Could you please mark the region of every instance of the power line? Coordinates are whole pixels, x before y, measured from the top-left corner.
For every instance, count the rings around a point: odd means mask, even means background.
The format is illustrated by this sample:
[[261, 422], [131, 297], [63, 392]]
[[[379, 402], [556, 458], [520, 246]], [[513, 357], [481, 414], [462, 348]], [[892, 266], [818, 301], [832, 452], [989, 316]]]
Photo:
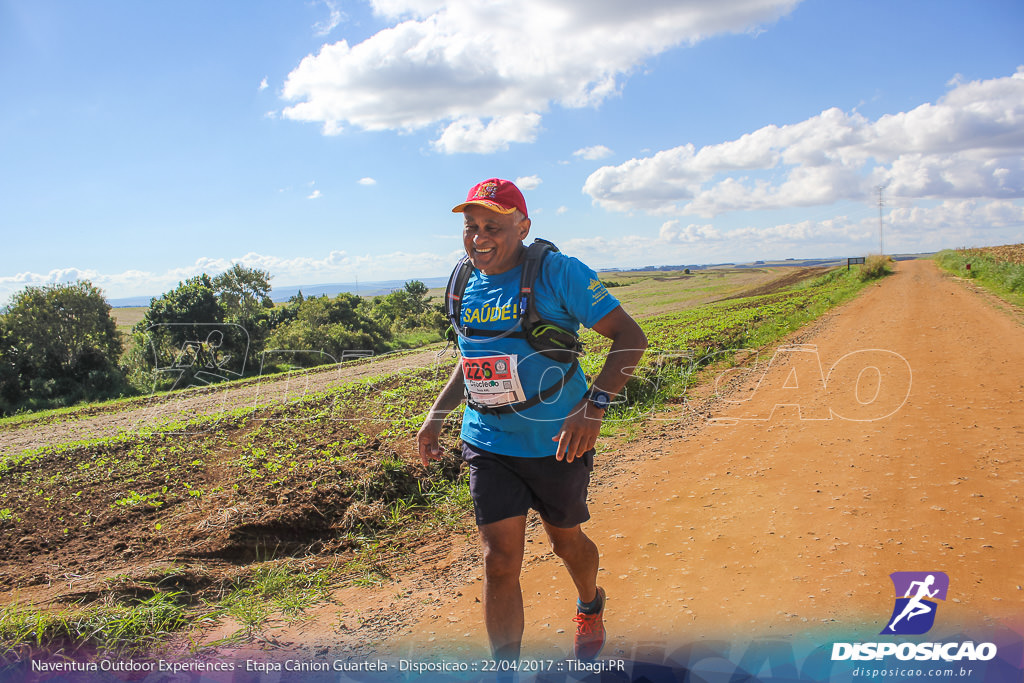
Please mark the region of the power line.
[[887, 185], [880, 185], [876, 187], [878, 193], [879, 223], [880, 255], [884, 255], [883, 222], [884, 190]]

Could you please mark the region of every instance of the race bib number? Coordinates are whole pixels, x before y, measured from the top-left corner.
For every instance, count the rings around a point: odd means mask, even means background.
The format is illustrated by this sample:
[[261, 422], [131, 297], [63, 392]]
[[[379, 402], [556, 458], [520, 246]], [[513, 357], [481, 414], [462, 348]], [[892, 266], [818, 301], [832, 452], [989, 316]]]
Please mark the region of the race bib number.
[[462, 364], [465, 384], [472, 400], [484, 406], [495, 407], [520, 402], [526, 399], [518, 374], [516, 355], [497, 355], [484, 357], [462, 358]]

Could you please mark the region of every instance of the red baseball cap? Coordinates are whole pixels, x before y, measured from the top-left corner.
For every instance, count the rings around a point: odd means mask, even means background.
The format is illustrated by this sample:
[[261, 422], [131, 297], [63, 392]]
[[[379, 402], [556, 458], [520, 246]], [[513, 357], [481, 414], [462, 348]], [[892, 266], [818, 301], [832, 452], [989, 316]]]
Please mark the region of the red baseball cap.
[[512, 181], [494, 178], [482, 181], [469, 190], [466, 201], [451, 209], [456, 213], [463, 212], [466, 206], [473, 204], [482, 206], [493, 211], [503, 214], [509, 214], [518, 209], [524, 217], [528, 217], [525, 199], [520, 191]]

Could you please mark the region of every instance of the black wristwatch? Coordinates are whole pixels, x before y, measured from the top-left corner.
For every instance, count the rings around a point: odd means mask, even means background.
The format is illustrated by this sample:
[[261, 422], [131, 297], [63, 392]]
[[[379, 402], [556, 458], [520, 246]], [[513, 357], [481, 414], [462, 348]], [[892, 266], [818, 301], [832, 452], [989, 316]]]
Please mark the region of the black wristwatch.
[[595, 407], [602, 410], [606, 410], [611, 403], [611, 396], [607, 393], [594, 387], [590, 387], [586, 393], [585, 398], [589, 399]]

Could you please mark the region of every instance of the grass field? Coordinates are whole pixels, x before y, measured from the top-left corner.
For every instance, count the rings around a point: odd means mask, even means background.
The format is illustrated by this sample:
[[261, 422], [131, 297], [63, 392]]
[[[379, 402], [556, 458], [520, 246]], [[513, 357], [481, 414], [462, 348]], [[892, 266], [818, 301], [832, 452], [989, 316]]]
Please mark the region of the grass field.
[[705, 270], [696, 270], [688, 274], [682, 271], [648, 272], [603, 272], [599, 275], [604, 283], [612, 285], [611, 291], [635, 317], [642, 318], [696, 306], [764, 286], [794, 273], [794, 268], [714, 268]]
[[[687, 273], [683, 271], [602, 271], [598, 276], [632, 316], [638, 319], [682, 309], [686, 309], [742, 293], [781, 287], [820, 273], [821, 269], [779, 266], [775, 267], [749, 268], [716, 267]], [[444, 296], [444, 288], [430, 289], [430, 295], [439, 299]]]
[[987, 248], [947, 250], [938, 253], [934, 258], [941, 268], [959, 277], [972, 279], [999, 296], [1017, 305], [1024, 305], [1024, 243]]
[[132, 328], [143, 319], [148, 307], [116, 307], [111, 309], [111, 314], [114, 319], [117, 329], [123, 336], [127, 337], [130, 333]]

